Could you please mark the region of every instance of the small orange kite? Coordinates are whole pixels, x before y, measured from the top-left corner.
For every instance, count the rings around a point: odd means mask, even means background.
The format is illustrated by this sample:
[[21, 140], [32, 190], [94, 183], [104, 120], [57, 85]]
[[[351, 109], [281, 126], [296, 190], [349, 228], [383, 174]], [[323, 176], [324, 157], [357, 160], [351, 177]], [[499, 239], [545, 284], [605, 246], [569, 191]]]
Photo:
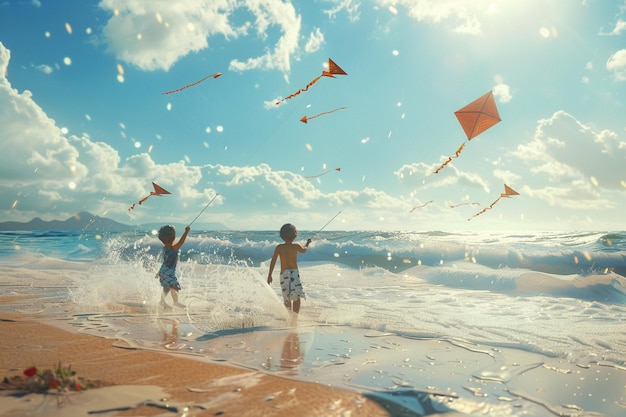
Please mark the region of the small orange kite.
[[339, 172], [341, 171], [341, 168], [337, 167], [339, 168], [329, 169], [319, 174], [310, 176], [305, 176], [302, 178], [315, 178], [323, 176], [333, 171], [333, 170]]
[[200, 80], [180, 88], [162, 93], [162, 94], [166, 95], [176, 93], [201, 83], [211, 77], [215, 79], [221, 76], [223, 74], [218, 72], [205, 77]]
[[[149, 195], [141, 199], [137, 204], [138, 204], [141, 205], [151, 196], [159, 196], [168, 194], [172, 194], [171, 193], [158, 185], [156, 183], [152, 182], [153, 187], [155, 191], [151, 191]], [[134, 209], [136, 205], [136, 204], [133, 204], [129, 207], [128, 211], [130, 211]]]
[[323, 112], [313, 116], [307, 117], [306, 115], [301, 118], [300, 121], [306, 124], [309, 120], [319, 117], [323, 115], [329, 114], [337, 111], [347, 109], [347, 107], [341, 107], [330, 111]]
[[335, 78], [335, 75], [346, 75], [348, 74], [331, 59], [329, 57], [328, 62], [328, 71], [322, 71], [322, 74], [314, 79], [310, 82], [303, 88], [275, 103], [277, 105], [298, 95], [303, 92], [305, 92], [318, 81], [323, 77]]
[[[489, 92], [455, 112], [455, 114], [465, 133], [469, 142], [475, 137], [501, 121], [498, 110], [496, 106], [492, 91]], [[451, 162], [453, 158], [457, 158], [465, 146], [465, 141], [457, 150], [453, 156], [448, 157], [446, 161], [438, 168], [433, 173], [439, 173], [447, 164]]]
[[473, 218], [478, 216], [484, 213], [488, 210], [492, 209], [495, 204], [502, 198], [509, 198], [512, 196], [519, 195], [519, 193], [508, 186], [508, 185], [504, 184], [504, 186], [505, 192], [500, 194], [500, 196], [493, 202], [487, 207], [482, 210], [467, 220], [469, 221]]

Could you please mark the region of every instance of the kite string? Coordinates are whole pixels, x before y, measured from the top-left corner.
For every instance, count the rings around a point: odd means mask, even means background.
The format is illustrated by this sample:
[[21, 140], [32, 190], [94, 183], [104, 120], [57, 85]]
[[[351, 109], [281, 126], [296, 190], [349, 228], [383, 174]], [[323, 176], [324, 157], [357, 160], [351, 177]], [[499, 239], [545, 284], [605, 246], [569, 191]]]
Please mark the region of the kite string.
[[200, 216], [212, 203], [212, 202], [221, 194], [217, 193], [215, 195], [204, 207], [189, 224], [190, 227]]
[[[189, 224], [190, 227], [204, 212], [221, 193], [221, 190], [227, 185], [223, 184], [221, 188], [220, 187], [218, 192], [217, 190], [215, 195], [196, 216]], [[243, 162], [243, 166], [249, 163], [253, 156], [257, 155], [258, 151], [261, 147], [268, 142], [259, 141], [254, 149], [249, 154], [247, 159]], [[275, 133], [278, 129], [283, 127], [286, 122], [291, 118], [286, 116], [278, 127], [274, 131]], [[234, 179], [237, 174], [235, 171], [230, 178], [229, 182]], [[296, 110], [295, 106], [288, 115], [292, 115]]]
[[321, 229], [320, 229], [309, 238], [309, 239], [313, 239], [313, 237], [317, 236], [320, 232], [324, 230], [330, 223], [342, 213], [343, 209], [336, 213]]

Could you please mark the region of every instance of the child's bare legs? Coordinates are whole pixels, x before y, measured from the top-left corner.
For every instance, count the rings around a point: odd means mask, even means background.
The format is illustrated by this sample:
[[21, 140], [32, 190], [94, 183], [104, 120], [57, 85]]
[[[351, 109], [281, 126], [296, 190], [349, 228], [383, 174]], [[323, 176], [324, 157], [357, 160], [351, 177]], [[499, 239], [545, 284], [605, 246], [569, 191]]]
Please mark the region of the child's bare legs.
[[169, 288], [165, 289], [162, 294], [160, 303], [162, 307], [166, 308], [170, 308], [170, 307], [165, 301], [165, 299], [169, 293], [170, 294], [174, 303], [174, 306], [181, 308], [186, 308], [186, 306], [178, 302], [178, 291], [174, 288]]
[[164, 288], [163, 294], [162, 292], [160, 303], [162, 307], [169, 308], [169, 306], [165, 301], [166, 296], [169, 294], [170, 290], [169, 288], [165, 289]]
[[291, 313], [291, 325], [294, 326], [297, 324], [297, 320], [300, 308], [300, 305], [301, 301], [299, 296], [297, 299], [293, 301], [293, 305], [290, 299], [286, 300], [285, 301], [285, 306]]
[[171, 289], [171, 295], [175, 306], [181, 308], [185, 308], [185, 305], [182, 304], [178, 302], [178, 291], [175, 289]]

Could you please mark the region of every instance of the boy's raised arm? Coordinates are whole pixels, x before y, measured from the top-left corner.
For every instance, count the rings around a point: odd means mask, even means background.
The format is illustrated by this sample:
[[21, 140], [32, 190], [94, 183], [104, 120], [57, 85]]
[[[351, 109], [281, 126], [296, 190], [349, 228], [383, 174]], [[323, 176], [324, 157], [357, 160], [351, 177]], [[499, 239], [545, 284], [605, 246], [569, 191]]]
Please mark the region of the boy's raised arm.
[[181, 248], [184, 243], [188, 234], [190, 231], [190, 226], [186, 226], [185, 229], [185, 231], [180, 238], [178, 242], [174, 245], [172, 247], [177, 250]]

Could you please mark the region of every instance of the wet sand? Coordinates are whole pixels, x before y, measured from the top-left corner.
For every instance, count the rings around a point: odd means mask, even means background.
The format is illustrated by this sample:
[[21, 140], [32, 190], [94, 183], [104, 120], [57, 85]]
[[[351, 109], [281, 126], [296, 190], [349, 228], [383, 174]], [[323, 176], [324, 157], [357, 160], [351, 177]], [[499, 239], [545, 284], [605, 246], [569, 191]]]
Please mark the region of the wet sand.
[[0, 376], [9, 379], [21, 375], [27, 367], [36, 366], [41, 369], [53, 369], [60, 362], [65, 366], [69, 364], [78, 376], [107, 387], [90, 389], [67, 396], [60, 404], [56, 395], [50, 394], [17, 392], [9, 390], [0, 391], [0, 416], [44, 416], [113, 415], [124, 416], [147, 415], [180, 415], [187, 407], [189, 416], [388, 416], [387, 412], [380, 406], [358, 393], [308, 382], [296, 381], [219, 363], [213, 364], [195, 360], [189, 356], [155, 352], [115, 346], [116, 340], [74, 333], [43, 323], [36, 318], [19, 315], [1, 314], [0, 321]]

